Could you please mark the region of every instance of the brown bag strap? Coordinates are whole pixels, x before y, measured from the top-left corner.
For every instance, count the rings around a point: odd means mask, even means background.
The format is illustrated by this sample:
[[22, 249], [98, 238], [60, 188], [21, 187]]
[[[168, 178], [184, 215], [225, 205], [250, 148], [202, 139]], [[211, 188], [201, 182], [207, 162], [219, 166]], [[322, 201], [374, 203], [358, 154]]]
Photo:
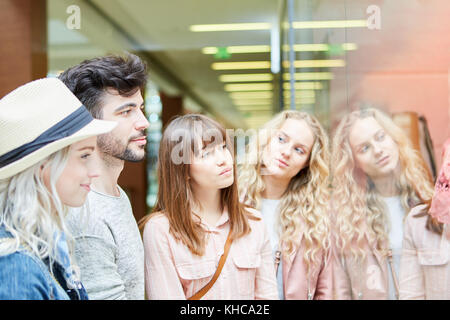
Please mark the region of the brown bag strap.
[[232, 241], [231, 236], [231, 228], [230, 230], [224, 247], [224, 251], [219, 261], [219, 263], [215, 273], [210, 281], [196, 293], [194, 295], [187, 299], [188, 300], [200, 300], [210, 289], [214, 284], [218, 278], [221, 272], [227, 258]]

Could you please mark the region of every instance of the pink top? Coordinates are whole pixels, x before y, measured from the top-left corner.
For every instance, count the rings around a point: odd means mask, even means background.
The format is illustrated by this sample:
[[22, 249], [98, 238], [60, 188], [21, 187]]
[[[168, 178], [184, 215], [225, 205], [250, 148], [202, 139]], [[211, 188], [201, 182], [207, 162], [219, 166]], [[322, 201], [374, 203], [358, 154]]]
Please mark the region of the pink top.
[[[169, 234], [169, 223], [167, 217], [163, 214], [156, 215], [149, 220], [145, 226], [143, 236], [145, 255], [145, 273], [146, 291], [148, 299], [188, 299], [209, 282], [215, 272], [227, 238], [230, 226], [228, 214], [225, 210], [213, 228], [204, 223], [201, 224], [207, 233], [207, 242], [204, 256], [193, 255], [186, 246]], [[271, 248], [267, 231], [262, 220], [250, 220], [251, 233], [233, 241], [225, 264], [219, 277], [213, 286], [202, 299], [231, 300], [278, 299], [277, 286]], [[255, 216], [261, 219], [261, 214], [257, 210], [247, 209]]]

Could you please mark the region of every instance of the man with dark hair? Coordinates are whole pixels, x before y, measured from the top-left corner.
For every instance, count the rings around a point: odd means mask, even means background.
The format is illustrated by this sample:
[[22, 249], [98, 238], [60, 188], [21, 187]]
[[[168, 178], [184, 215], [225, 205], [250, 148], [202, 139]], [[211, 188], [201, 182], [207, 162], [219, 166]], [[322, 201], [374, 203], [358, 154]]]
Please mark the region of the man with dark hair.
[[125, 57], [109, 56], [88, 60], [63, 72], [59, 77], [77, 97], [95, 118], [119, 122], [117, 127], [109, 133], [98, 136], [97, 141], [100, 166], [100, 178], [94, 179], [85, 206], [81, 209], [71, 209], [69, 213], [69, 226], [75, 239], [75, 255], [82, 280], [90, 299], [144, 299], [144, 257], [142, 241], [127, 195], [117, 183], [125, 161], [138, 162], [145, 158], [146, 130], [149, 124], [142, 111], [144, 104], [141, 92], [147, 82], [147, 72], [145, 63], [137, 56], [129, 54]]

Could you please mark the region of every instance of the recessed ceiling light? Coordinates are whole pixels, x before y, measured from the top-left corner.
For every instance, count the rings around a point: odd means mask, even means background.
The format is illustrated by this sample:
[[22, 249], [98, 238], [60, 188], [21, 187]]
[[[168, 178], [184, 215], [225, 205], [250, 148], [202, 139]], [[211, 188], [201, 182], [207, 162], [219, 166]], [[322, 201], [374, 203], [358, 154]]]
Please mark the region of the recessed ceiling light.
[[224, 90], [229, 92], [244, 91], [265, 91], [272, 90], [274, 86], [270, 83], [248, 83], [246, 84], [227, 84], [224, 86]]
[[310, 29], [331, 28], [348, 28], [363, 27], [367, 27], [367, 20], [329, 20], [325, 21], [299, 21], [293, 22], [293, 29]]
[[[245, 30], [249, 31], [258, 30], [271, 30], [271, 23], [232, 23], [230, 24], [206, 24], [192, 25], [189, 27], [190, 31], [195, 32], [204, 32], [227, 31], [240, 31]], [[344, 28], [367, 27], [367, 20], [326, 20], [324, 21], [296, 21], [292, 24], [294, 29], [310, 29], [333, 28]], [[283, 23], [284, 28], [288, 28], [289, 24], [287, 23]]]
[[[294, 88], [297, 90], [319, 90], [323, 89], [323, 87], [322, 83], [318, 82], [295, 82], [294, 84]], [[289, 82], [285, 82], [287, 83], [283, 83], [283, 89], [290, 90], [291, 86]]]
[[251, 117], [249, 117], [245, 120], [248, 122], [253, 123], [264, 123], [270, 120], [272, 115], [272, 112], [265, 112], [261, 114], [251, 114]]
[[353, 43], [344, 43], [342, 46], [343, 49], [346, 50], [350, 51], [352, 50], [356, 50], [358, 48], [357, 44]]
[[[315, 99], [314, 97], [310, 98], [311, 97], [307, 97], [305, 98], [301, 98], [297, 99], [296, 97], [295, 102], [296, 105], [307, 104], [313, 104], [315, 103]], [[290, 106], [290, 99], [286, 99], [284, 102], [285, 108], [287, 107], [285, 106]]]
[[222, 31], [232, 31], [249, 30], [247, 31], [254, 30], [268, 30], [272, 27], [270, 23], [233, 23], [231, 24], [212, 24], [192, 25], [189, 27], [190, 31], [195, 32], [201, 32]]
[[269, 106], [272, 105], [272, 100], [270, 99], [238, 99], [232, 101], [234, 105], [239, 106], [251, 106], [255, 105], [258, 106], [265, 105]]
[[273, 94], [273, 92], [271, 91], [256, 91], [252, 92], [232, 92], [230, 93], [230, 97], [233, 99], [263, 99], [272, 98]]
[[261, 73], [259, 74], [230, 74], [220, 75], [219, 77], [219, 81], [224, 82], [251, 82], [266, 81], [270, 81], [274, 80], [272, 74], [266, 73]]
[[[270, 52], [270, 46], [268, 45], [255, 45], [251, 46], [227, 46], [226, 48], [227, 52], [231, 54], [244, 53], [259, 53]], [[216, 47], [206, 47], [202, 49], [202, 53], [207, 54], [216, 54], [220, 48]]]
[[241, 111], [271, 111], [272, 109], [272, 105], [264, 105], [258, 106], [260, 105], [257, 105], [253, 106], [236, 106], [237, 109]]
[[[300, 73], [295, 73], [293, 78], [297, 81], [306, 80], [332, 80], [334, 77], [332, 73], [328, 72], [304, 72]], [[284, 75], [283, 73], [283, 79], [286, 80], [290, 80], [290, 75], [289, 73], [285, 73]]]
[[248, 69], [270, 69], [271, 63], [270, 65], [270, 61], [250, 61], [248, 62], [217, 62], [212, 64], [211, 66], [213, 70], [229, 70]]
[[[230, 70], [253, 69], [270, 69], [271, 65], [270, 61], [249, 61], [245, 62], [217, 62], [212, 64], [211, 66], [213, 70]], [[345, 66], [345, 61], [340, 59], [335, 60], [298, 60], [294, 61], [294, 68], [311, 68], [334, 67], [340, 67]], [[289, 67], [289, 62], [284, 60], [283, 65], [285, 68]]]
[[[332, 67], [341, 67], [345, 66], [345, 61], [341, 59], [336, 59], [334, 60], [298, 60], [294, 61], [294, 67], [297, 68], [313, 68]], [[285, 68], [289, 68], [290, 63], [288, 62], [290, 61], [283, 61], [283, 65]]]
[[[295, 91], [295, 98], [314, 98], [315, 96], [315, 91], [313, 90], [304, 90], [302, 91]], [[290, 98], [290, 91], [284, 91], [284, 97], [286, 98]]]
[[[307, 52], [326, 51], [330, 51], [332, 47], [343, 48], [341, 49], [349, 51], [358, 49], [356, 43], [345, 43], [343, 44], [294, 44], [294, 51], [299, 52]], [[263, 53], [270, 52], [270, 46], [266, 45], [256, 45], [252, 46], [246, 45], [248, 46], [230, 46], [226, 47], [227, 52], [231, 54], [248, 53]], [[202, 53], [207, 54], [215, 54], [219, 51], [219, 47], [202, 47]], [[283, 51], [289, 51], [289, 45], [283, 45]]]

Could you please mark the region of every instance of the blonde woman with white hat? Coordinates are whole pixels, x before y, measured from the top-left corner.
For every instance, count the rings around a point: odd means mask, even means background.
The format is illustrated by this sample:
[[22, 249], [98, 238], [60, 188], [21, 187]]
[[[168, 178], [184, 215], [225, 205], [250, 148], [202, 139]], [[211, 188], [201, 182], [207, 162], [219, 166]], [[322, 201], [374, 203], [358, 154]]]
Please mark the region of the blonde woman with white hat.
[[96, 145], [96, 136], [110, 131], [116, 126], [115, 122], [103, 121], [94, 119], [81, 103], [60, 80], [48, 78], [34, 81], [17, 88], [0, 100], [0, 284], [0, 299], [87, 299], [87, 295], [75, 272], [70, 235], [67, 231], [65, 221], [66, 206], [82, 206], [90, 189], [91, 180], [97, 176], [93, 155]]

